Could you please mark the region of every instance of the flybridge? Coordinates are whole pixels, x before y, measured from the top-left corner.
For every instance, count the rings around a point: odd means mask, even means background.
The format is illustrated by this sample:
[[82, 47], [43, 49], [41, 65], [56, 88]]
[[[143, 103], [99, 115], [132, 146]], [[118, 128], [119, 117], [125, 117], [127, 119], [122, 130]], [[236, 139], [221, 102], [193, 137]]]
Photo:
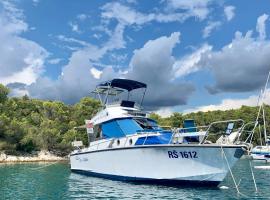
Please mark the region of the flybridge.
[[121, 94], [123, 97], [123, 93], [126, 93], [127, 95], [126, 99], [122, 100], [120, 104], [123, 107], [132, 107], [136, 106], [134, 101], [130, 101], [131, 91], [139, 89], [144, 89], [142, 97], [139, 105], [141, 106], [143, 102], [146, 91], [147, 85], [144, 83], [128, 79], [112, 79], [114, 80], [107, 81], [99, 84], [92, 93], [93, 93], [98, 96], [99, 99], [104, 106], [113, 102], [119, 102], [119, 98]]

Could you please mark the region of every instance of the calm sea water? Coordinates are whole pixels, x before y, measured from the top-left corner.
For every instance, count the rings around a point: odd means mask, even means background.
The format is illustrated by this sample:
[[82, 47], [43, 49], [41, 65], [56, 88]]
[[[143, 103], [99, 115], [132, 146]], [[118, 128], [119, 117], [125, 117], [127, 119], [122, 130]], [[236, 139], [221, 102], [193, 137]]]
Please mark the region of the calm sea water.
[[[238, 183], [240, 180], [240, 190], [245, 196], [237, 195], [235, 188], [234, 189], [232, 178], [228, 175], [224, 182], [219, 185], [229, 187], [228, 189], [212, 188], [206, 188], [178, 187], [155, 185], [134, 184], [130, 183], [109, 180], [81, 175], [70, 172], [68, 163], [42, 163], [20, 164], [0, 164], [0, 199], [8, 199], [17, 200], [26, 199], [26, 200], [35, 199], [119, 199], [180, 199], [244, 199], [248, 198], [253, 199], [270, 199], [270, 170], [264, 170], [254, 169], [254, 173], [257, 181], [259, 192], [256, 194], [253, 183], [248, 160], [240, 160], [237, 165], [232, 169]], [[253, 163], [253, 165], [267, 165], [262, 163]]]

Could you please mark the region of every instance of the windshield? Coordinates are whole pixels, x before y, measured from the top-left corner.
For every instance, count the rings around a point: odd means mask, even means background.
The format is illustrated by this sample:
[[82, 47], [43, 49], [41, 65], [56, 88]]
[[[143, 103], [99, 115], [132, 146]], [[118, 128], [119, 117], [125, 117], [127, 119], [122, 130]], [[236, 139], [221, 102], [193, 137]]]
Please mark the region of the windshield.
[[135, 121], [144, 129], [156, 130], [161, 129], [158, 125], [156, 121], [151, 119], [145, 118], [134, 118]]
[[127, 135], [134, 134], [138, 131], [142, 130], [142, 127], [138, 125], [138, 123], [131, 118], [125, 118], [123, 119], [117, 119], [106, 122], [102, 124], [102, 134], [104, 138], [111, 138], [116, 137], [114, 138], [123, 137]]

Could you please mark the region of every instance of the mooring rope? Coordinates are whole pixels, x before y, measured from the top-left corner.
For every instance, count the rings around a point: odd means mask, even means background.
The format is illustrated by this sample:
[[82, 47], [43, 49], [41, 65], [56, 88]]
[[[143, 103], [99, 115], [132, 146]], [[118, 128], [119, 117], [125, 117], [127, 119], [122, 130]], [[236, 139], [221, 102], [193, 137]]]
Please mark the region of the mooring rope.
[[252, 167], [250, 159], [249, 161], [250, 168], [251, 170], [252, 178], [254, 183], [255, 191], [258, 192], [258, 190], [255, 178], [254, 173]]
[[[228, 161], [225, 153], [221, 145], [221, 149], [225, 159], [227, 165], [229, 170], [234, 183], [236, 189], [238, 194], [239, 194], [245, 197], [246, 198], [247, 198], [249, 197], [241, 193], [239, 189], [233, 174]], [[239, 183], [240, 185], [240, 182]]]
[[225, 153], [221, 145], [221, 149], [222, 151], [227, 165], [231, 175], [235, 186], [238, 194], [239, 193], [241, 192], [239, 190], [236, 182], [234, 176], [232, 172], [229, 164]]

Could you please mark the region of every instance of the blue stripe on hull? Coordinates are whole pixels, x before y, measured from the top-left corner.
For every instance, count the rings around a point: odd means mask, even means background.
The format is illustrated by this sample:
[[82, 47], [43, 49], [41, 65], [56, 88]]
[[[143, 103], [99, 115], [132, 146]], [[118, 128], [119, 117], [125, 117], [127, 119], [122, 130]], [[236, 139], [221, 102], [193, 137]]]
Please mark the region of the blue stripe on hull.
[[251, 152], [251, 154], [262, 155], [270, 155], [270, 152]]
[[218, 181], [202, 181], [184, 180], [180, 180], [160, 179], [154, 179], [146, 178], [132, 177], [122, 176], [106, 174], [103, 174], [90, 171], [80, 170], [75, 169], [71, 169], [71, 171], [77, 173], [85, 175], [89, 175], [95, 177], [103, 178], [113, 180], [124, 181], [136, 183], [153, 184], [169, 185], [174, 186], [178, 185], [185, 186], [190, 186], [195, 187], [193, 186], [206, 187], [217, 187], [220, 182]]

